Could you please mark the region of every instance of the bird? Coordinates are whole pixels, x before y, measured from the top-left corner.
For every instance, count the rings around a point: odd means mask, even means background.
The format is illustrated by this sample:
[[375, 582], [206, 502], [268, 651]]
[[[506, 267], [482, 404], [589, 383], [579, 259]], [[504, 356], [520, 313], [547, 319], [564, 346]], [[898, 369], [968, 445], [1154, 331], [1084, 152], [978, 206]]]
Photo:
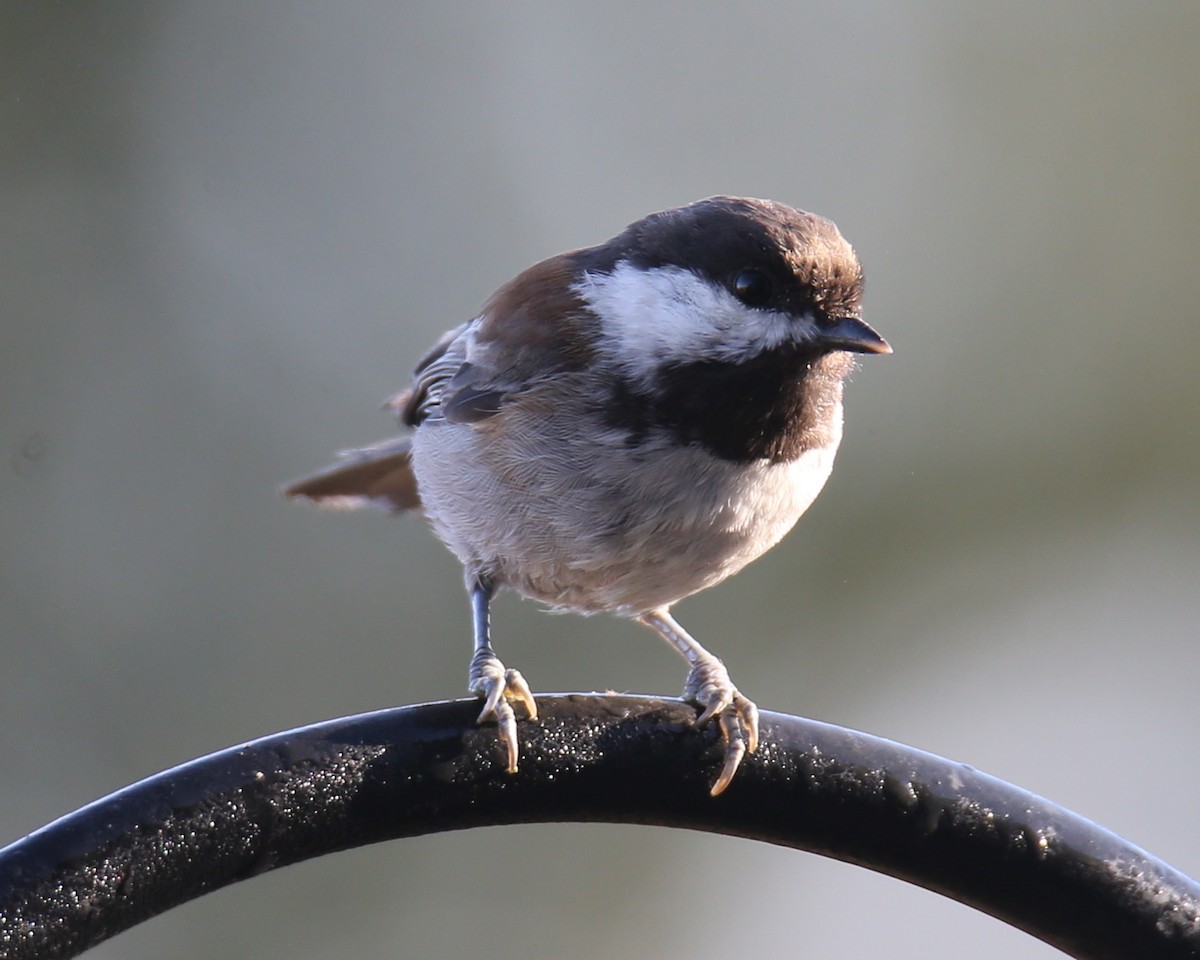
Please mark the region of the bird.
[[416, 366], [411, 385], [386, 403], [408, 433], [342, 453], [333, 465], [285, 486], [283, 494], [327, 505], [422, 513], [462, 566], [472, 613], [474, 650], [468, 670], [468, 689], [484, 701], [478, 723], [496, 723], [507, 772], [518, 768], [517, 717], [537, 719], [537, 703], [521, 672], [506, 667], [493, 649], [489, 613], [494, 594], [506, 588], [558, 611], [617, 614], [653, 629], [689, 664], [682, 698], [698, 708], [697, 725], [717, 721], [723, 762], [709, 793], [722, 794], [759, 738], [758, 707], [737, 689], [723, 663], [688, 633], [670, 614], [676, 602], [727, 579], [776, 544], [809, 507], [829, 477], [842, 435], [844, 382], [860, 355], [892, 353], [892, 347], [862, 319], [863, 274], [858, 257], [832, 221], [778, 202], [745, 197], [715, 196], [638, 219], [608, 241], [537, 262], [497, 289], [474, 318], [446, 333]]

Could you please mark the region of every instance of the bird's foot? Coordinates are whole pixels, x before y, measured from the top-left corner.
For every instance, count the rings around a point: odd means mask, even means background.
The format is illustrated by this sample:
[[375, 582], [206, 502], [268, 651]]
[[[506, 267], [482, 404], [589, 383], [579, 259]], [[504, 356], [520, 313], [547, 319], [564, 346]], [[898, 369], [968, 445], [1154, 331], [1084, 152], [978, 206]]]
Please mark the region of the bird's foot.
[[703, 711], [696, 720], [697, 726], [717, 718], [725, 748], [723, 768], [709, 793], [713, 796], [721, 794], [730, 783], [746, 753], [754, 753], [758, 747], [759, 716], [756, 704], [741, 694], [733, 684], [723, 662], [709, 654], [708, 659], [701, 659], [693, 665], [688, 675], [683, 695], [684, 699], [699, 705]]
[[536, 703], [528, 685], [520, 672], [514, 669], [507, 669], [491, 649], [483, 649], [476, 652], [471, 661], [469, 673], [469, 690], [486, 701], [476, 723], [482, 724], [492, 719], [497, 723], [499, 738], [505, 749], [507, 762], [506, 771], [514, 774], [518, 768], [518, 744], [516, 732], [516, 716], [512, 704], [522, 705], [529, 720], [537, 718]]

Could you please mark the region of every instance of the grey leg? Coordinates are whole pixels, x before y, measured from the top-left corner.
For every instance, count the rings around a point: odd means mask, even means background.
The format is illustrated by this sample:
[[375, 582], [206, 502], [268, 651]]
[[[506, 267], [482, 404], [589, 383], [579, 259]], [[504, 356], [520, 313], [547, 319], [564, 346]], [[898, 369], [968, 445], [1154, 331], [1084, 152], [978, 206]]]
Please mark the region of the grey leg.
[[470, 663], [468, 683], [469, 690], [484, 699], [484, 705], [477, 722], [482, 723], [494, 719], [498, 724], [500, 740], [505, 747], [508, 773], [517, 772], [518, 748], [515, 713], [511, 704], [515, 702], [523, 705], [529, 719], [536, 719], [538, 711], [532, 694], [520, 671], [506, 668], [496, 655], [490, 643], [490, 628], [489, 607], [495, 589], [486, 577], [479, 576], [469, 582], [474, 628], [474, 654]]
[[676, 622], [665, 608], [642, 614], [638, 621], [652, 629], [684, 656], [690, 666], [683, 697], [703, 708], [696, 724], [702, 724], [717, 718], [725, 745], [724, 767], [710, 791], [713, 796], [722, 793], [730, 783], [745, 753], [754, 753], [758, 744], [758, 710], [755, 704], [741, 694], [733, 684], [723, 663], [705, 649]]

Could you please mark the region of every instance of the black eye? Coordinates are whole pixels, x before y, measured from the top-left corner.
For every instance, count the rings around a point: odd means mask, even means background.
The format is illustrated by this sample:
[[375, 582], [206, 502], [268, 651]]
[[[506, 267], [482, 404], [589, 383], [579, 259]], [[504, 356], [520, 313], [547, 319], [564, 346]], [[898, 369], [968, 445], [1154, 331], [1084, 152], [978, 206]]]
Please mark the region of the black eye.
[[759, 270], [750, 268], [745, 268], [736, 273], [732, 282], [732, 292], [745, 305], [753, 307], [762, 306], [771, 298], [773, 291], [771, 280], [766, 274]]

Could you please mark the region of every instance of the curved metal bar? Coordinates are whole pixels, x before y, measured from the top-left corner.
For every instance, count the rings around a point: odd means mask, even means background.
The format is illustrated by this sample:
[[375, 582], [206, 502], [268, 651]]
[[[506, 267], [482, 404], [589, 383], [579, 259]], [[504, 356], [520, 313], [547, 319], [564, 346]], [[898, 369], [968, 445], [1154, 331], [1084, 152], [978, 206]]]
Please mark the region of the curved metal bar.
[[1200, 957], [1200, 884], [1082, 817], [973, 769], [899, 744], [813, 721], [763, 711], [759, 752], [747, 758], [726, 793], [713, 799], [707, 791], [723, 755], [714, 728], [694, 728], [695, 709], [675, 700], [593, 694], [538, 697], [540, 720], [520, 723], [521, 769], [505, 775], [494, 730], [476, 727], [477, 700], [443, 702], [375, 712], [300, 728], [231, 748], [163, 772], [72, 813], [0, 851], [0, 956], [12, 960], [71, 957], [143, 920], [214, 889], [296, 861], [381, 840], [494, 824], [560, 821], [610, 821], [682, 827], [745, 837], [815, 852], [896, 876], [974, 906], [1082, 959]]

